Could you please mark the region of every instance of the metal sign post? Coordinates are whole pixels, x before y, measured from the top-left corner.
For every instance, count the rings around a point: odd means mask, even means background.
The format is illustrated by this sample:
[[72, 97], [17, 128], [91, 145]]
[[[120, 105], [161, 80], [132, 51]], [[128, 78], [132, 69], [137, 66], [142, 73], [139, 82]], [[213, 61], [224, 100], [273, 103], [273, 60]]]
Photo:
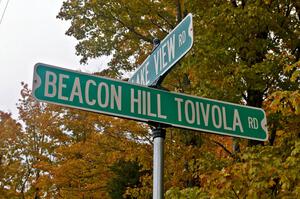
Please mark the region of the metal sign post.
[[154, 142], [153, 157], [153, 199], [163, 199], [164, 197], [164, 179], [163, 181], [164, 173], [164, 144], [165, 134], [166, 130], [162, 128], [160, 126], [153, 129], [152, 130]]
[[[152, 130], [153, 142], [153, 199], [163, 199], [164, 197], [164, 146], [164, 142], [166, 131], [167, 130], [163, 129], [159, 123], [155, 123], [155, 126], [150, 130]], [[153, 41], [153, 52], [160, 44], [160, 40], [156, 38]], [[155, 87], [157, 87], [159, 81], [155, 81], [154, 86]]]

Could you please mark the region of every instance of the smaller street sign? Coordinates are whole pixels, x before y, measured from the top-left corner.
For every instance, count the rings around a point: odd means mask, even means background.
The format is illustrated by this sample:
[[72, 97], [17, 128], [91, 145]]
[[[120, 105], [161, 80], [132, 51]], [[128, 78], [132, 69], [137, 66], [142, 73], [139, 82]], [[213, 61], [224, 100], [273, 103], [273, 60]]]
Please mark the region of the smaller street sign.
[[37, 100], [99, 113], [147, 122], [156, 122], [182, 128], [225, 135], [245, 138], [263, 141], [267, 140], [267, 128], [265, 112], [261, 109], [253, 107], [230, 103], [198, 97], [160, 90], [156, 89], [102, 77], [65, 69], [44, 64], [36, 64], [34, 70], [33, 85], [32, 94]]
[[160, 44], [146, 59], [135, 72], [132, 76], [128, 81], [132, 83], [149, 86], [154, 84], [159, 77], [164, 75], [172, 66], [190, 50], [193, 44], [193, 33], [192, 14], [190, 13], [162, 40]]

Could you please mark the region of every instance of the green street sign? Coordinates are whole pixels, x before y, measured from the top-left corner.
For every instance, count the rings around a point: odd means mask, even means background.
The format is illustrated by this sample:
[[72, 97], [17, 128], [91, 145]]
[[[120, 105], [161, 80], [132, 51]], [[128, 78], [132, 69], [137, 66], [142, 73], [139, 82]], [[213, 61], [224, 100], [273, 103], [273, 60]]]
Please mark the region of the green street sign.
[[39, 63], [34, 67], [33, 87], [32, 91], [33, 95], [37, 100], [99, 113], [147, 122], [156, 122], [182, 128], [225, 135], [264, 141], [267, 140], [267, 135], [266, 118], [265, 113], [262, 109], [203, 98], [165, 91], [102, 77], [101, 77]]
[[146, 59], [134, 73], [128, 81], [132, 83], [143, 85], [152, 85], [159, 77], [164, 75], [172, 66], [190, 50], [193, 44], [193, 33], [192, 14], [190, 13], [162, 40], [160, 44]]

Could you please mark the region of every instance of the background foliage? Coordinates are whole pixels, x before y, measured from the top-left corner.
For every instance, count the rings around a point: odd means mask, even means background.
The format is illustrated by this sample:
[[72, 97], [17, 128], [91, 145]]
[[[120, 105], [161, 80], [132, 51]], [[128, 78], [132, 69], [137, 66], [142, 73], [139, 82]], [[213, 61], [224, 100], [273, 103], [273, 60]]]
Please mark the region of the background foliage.
[[[182, 59], [164, 80], [162, 86], [170, 90], [264, 108], [267, 114], [269, 140], [264, 143], [172, 128], [168, 128], [165, 143], [165, 198], [300, 198], [300, 192], [300, 71], [300, 3], [296, 0], [196, 0], [192, 1], [176, 0], [153, 1], [149, 0], [66, 0], [58, 14], [58, 18], [71, 21], [71, 25], [65, 34], [75, 37], [79, 41], [75, 50], [85, 64], [89, 59], [105, 55], [112, 55], [109, 68], [96, 74], [120, 78], [126, 73], [134, 70], [151, 52], [153, 38], [163, 39], [188, 12], [193, 13], [194, 35], [194, 45], [190, 52]], [[148, 125], [131, 121], [37, 102], [31, 96], [31, 90], [23, 82], [19, 104], [19, 117], [16, 121], [9, 113], [0, 112], [0, 198], [152, 198], [152, 139]]]

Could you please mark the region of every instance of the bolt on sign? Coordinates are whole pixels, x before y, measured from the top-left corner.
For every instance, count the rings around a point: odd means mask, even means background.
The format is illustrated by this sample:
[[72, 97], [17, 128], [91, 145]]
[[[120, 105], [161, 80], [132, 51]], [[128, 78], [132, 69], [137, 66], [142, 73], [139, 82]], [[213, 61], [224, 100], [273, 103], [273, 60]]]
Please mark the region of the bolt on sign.
[[33, 95], [37, 100], [99, 113], [146, 122], [156, 122], [176, 127], [231, 136], [263, 141], [267, 140], [266, 116], [264, 111], [258, 108], [225, 102], [177, 93], [160, 90], [126, 82], [70, 70], [39, 63], [34, 66], [33, 87]]

